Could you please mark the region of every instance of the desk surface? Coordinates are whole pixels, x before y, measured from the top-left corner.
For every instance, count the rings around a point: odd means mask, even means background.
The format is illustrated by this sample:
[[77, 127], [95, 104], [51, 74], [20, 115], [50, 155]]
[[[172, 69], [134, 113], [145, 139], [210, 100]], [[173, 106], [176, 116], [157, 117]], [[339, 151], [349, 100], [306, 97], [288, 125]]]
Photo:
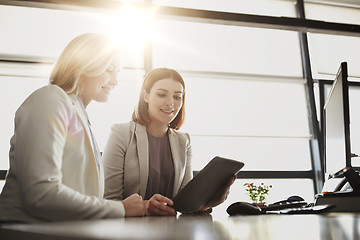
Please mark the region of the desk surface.
[[67, 239], [71, 240], [86, 239], [90, 240], [93, 239], [154, 239], [158, 240], [165, 239], [195, 239], [204, 240], [227, 239], [256, 240], [272, 239], [276, 240], [301, 239], [323, 240], [342, 239], [360, 239], [360, 215], [346, 213], [342, 214], [338, 213], [323, 215], [259, 215], [255, 216], [215, 217], [211, 215], [199, 216], [178, 215], [177, 217], [154, 217], [113, 219], [90, 221], [84, 221], [53, 223], [2, 225], [0, 231], [0, 239], [15, 239], [19, 240], [24, 239]]

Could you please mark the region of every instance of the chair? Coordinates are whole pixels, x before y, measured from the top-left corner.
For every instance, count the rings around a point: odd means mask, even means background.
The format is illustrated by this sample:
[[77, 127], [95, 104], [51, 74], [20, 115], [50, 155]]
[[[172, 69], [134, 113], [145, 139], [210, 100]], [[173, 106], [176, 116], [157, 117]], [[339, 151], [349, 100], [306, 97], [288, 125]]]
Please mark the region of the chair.
[[6, 170], [0, 170], [0, 192], [1, 192], [3, 187], [5, 183], [5, 181], [4, 181], [6, 177], [8, 171]]
[[0, 180], [5, 180], [7, 172], [7, 170], [0, 170]]

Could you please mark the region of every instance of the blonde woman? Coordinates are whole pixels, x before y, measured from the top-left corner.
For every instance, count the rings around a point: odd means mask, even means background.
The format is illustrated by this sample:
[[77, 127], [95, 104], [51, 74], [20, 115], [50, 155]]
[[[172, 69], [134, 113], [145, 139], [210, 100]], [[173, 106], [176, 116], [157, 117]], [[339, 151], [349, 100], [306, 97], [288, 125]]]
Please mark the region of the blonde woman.
[[50, 84], [37, 90], [26, 99], [16, 112], [14, 134], [10, 141], [10, 167], [3, 190], [0, 196], [0, 220], [28, 222], [112, 218], [128, 216], [143, 216], [146, 210], [142, 198], [136, 194], [130, 196], [121, 202], [103, 199], [104, 183], [103, 169], [98, 148], [91, 130], [90, 122], [85, 109], [92, 100], [103, 102], [107, 101], [110, 91], [117, 85], [118, 59], [119, 55], [117, 50], [106, 37], [98, 34], [89, 33], [78, 36], [68, 44], [54, 66], [50, 78]]

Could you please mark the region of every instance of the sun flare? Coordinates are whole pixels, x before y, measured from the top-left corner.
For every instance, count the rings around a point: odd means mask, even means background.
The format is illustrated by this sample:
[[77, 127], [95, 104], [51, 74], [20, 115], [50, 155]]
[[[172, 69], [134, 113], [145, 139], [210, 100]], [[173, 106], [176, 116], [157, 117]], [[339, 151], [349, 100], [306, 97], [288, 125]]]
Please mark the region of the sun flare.
[[112, 15], [109, 24], [111, 25], [111, 29], [114, 41], [121, 46], [129, 49], [138, 48], [143, 48], [144, 44], [151, 40], [152, 40], [151, 20], [154, 10], [155, 9], [138, 9], [133, 7], [129, 4], [125, 4], [122, 9], [119, 10], [118, 13]]

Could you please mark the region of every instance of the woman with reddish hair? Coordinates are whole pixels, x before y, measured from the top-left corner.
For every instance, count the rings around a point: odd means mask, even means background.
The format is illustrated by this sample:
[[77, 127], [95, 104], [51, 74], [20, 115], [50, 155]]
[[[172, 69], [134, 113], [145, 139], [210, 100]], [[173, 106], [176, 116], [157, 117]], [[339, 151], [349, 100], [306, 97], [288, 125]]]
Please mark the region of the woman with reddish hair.
[[[189, 134], [178, 131], [184, 122], [185, 114], [185, 84], [183, 79], [177, 71], [166, 68], [157, 68], [148, 73], [143, 82], [137, 107], [132, 116], [132, 121], [127, 123], [113, 125], [110, 137], [104, 152], [105, 186], [105, 198], [121, 200], [136, 192], [146, 200], [147, 215], [176, 215], [175, 210], [167, 205], [173, 205], [172, 198], [192, 179], [191, 158], [191, 147]], [[223, 192], [204, 207], [202, 211], [211, 211], [211, 207], [215, 206], [224, 201], [232, 181], [225, 187]]]

